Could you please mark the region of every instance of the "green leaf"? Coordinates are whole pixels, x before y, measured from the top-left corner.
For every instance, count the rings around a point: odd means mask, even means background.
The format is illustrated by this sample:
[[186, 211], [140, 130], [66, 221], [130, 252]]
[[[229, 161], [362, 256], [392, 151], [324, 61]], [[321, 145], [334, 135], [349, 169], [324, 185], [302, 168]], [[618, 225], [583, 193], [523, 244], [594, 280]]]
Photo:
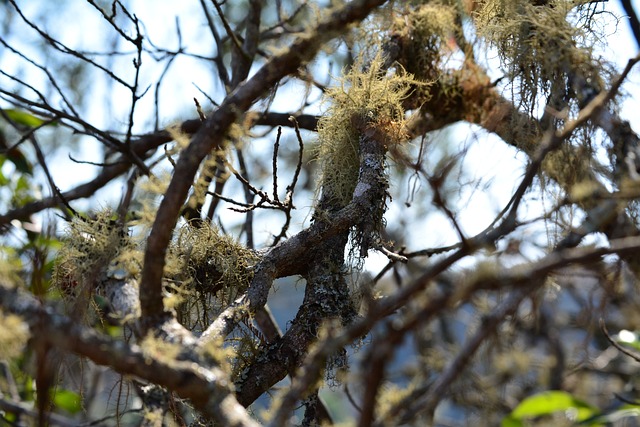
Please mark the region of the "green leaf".
[[33, 171], [33, 167], [21, 151], [16, 148], [7, 151], [7, 157], [15, 166], [17, 171], [26, 174], [32, 175]]
[[[37, 127], [43, 125], [46, 121], [28, 112], [22, 110], [12, 109], [3, 109], [4, 113], [15, 123], [30, 127]], [[54, 122], [46, 125], [55, 126], [58, 124]]]
[[5, 160], [11, 161], [15, 166], [17, 171], [26, 174], [32, 175], [33, 167], [29, 161], [19, 149], [20, 148], [13, 148], [5, 151], [0, 144], [0, 152], [4, 153], [0, 155], [0, 164], [4, 164]]
[[598, 409], [574, 397], [570, 394], [562, 391], [550, 391], [537, 394], [524, 399], [503, 421], [503, 427], [516, 427], [522, 425], [522, 420], [544, 416], [559, 412], [565, 412], [568, 418], [574, 421], [579, 422], [595, 416], [599, 413]]
[[0, 169], [0, 186], [5, 186], [9, 184], [10, 182], [2, 172]]
[[52, 395], [52, 401], [57, 407], [62, 409], [66, 411], [71, 414], [74, 414], [78, 412], [82, 409], [82, 401], [81, 396], [77, 393], [67, 390], [56, 390]]
[[501, 421], [501, 427], [522, 427], [524, 423], [520, 420], [515, 418], [510, 415], [506, 417]]

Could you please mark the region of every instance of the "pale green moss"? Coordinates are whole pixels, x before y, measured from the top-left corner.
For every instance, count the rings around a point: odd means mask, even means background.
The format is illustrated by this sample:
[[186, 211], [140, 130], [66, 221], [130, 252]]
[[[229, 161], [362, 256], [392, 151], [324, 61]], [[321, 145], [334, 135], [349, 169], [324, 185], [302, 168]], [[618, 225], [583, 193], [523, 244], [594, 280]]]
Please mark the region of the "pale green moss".
[[221, 234], [215, 226], [205, 224], [197, 227], [186, 225], [180, 229], [177, 239], [170, 252], [177, 258], [174, 266], [167, 266], [166, 272], [169, 277], [174, 277], [188, 282], [192, 282], [196, 290], [206, 293], [215, 292], [218, 299], [229, 304], [236, 296], [246, 290], [254, 274], [250, 268], [258, 260], [255, 253], [229, 236]]
[[18, 356], [21, 354], [30, 336], [29, 330], [27, 324], [18, 316], [11, 314], [4, 314], [0, 309], [0, 360], [6, 359], [9, 360]]
[[372, 127], [386, 134], [389, 144], [405, 142], [407, 137], [404, 132], [405, 120], [402, 102], [418, 82], [410, 75], [401, 70], [395, 74], [382, 69], [383, 59], [378, 54], [368, 64], [365, 57], [360, 58], [352, 68], [341, 80], [340, 85], [327, 91], [326, 98], [330, 104], [318, 125], [318, 134], [319, 144], [317, 156], [322, 165], [321, 185], [324, 197], [330, 199], [340, 206], [346, 205], [351, 199], [357, 181], [359, 168], [359, 134], [354, 122], [370, 122]]

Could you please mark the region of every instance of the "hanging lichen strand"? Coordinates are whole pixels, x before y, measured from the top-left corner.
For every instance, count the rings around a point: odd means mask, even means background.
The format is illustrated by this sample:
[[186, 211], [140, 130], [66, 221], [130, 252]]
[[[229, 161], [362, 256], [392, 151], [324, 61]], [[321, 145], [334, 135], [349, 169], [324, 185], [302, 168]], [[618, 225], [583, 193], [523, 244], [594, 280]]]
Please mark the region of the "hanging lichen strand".
[[[501, 62], [513, 83], [513, 90], [525, 111], [533, 113], [542, 97], [548, 96], [562, 98], [566, 84], [575, 91], [577, 82], [572, 74], [576, 70], [598, 90], [603, 88], [599, 73], [602, 69], [602, 64], [593, 64], [593, 48], [598, 42], [597, 36], [588, 25], [574, 25], [571, 21], [581, 21], [581, 6], [574, 4], [579, 2], [558, 1], [550, 0], [543, 5], [527, 0], [484, 0], [473, 16], [480, 35], [497, 48]], [[561, 99], [550, 99], [552, 104], [561, 103]]]
[[316, 219], [324, 212], [339, 210], [351, 201], [358, 180], [360, 164], [359, 151], [360, 138], [363, 125], [383, 138], [386, 145], [406, 142], [404, 110], [401, 103], [417, 83], [412, 76], [401, 70], [395, 72], [382, 70], [383, 60], [379, 53], [369, 61], [361, 57], [341, 80], [340, 85], [327, 91], [326, 99], [330, 104], [318, 125], [318, 134], [319, 144], [317, 156], [322, 172], [319, 189], [322, 193], [317, 206]]
[[[320, 120], [318, 128], [319, 145], [318, 158], [322, 165], [322, 173], [319, 190], [321, 194], [316, 205], [315, 220], [322, 220], [323, 215], [342, 209], [353, 199], [359, 176], [364, 173], [380, 173], [376, 179], [380, 187], [380, 196], [367, 214], [356, 227], [353, 234], [354, 249], [359, 247], [360, 257], [366, 256], [366, 252], [378, 237], [383, 225], [383, 215], [386, 208], [386, 198], [385, 155], [389, 145], [402, 143], [407, 140], [404, 111], [402, 102], [418, 84], [413, 77], [400, 68], [396, 70], [383, 70], [383, 56], [378, 53], [368, 61], [363, 54], [337, 86], [327, 91], [327, 99], [330, 103], [326, 113]], [[360, 149], [361, 139], [364, 134], [371, 139], [375, 139], [382, 146], [377, 158], [369, 154], [362, 159]]]

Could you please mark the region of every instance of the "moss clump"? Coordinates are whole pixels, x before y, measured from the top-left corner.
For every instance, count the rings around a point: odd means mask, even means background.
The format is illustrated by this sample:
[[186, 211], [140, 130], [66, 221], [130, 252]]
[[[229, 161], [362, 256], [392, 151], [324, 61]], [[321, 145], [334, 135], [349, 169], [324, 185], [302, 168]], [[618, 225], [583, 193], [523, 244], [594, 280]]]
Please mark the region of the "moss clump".
[[[602, 87], [597, 71], [591, 62], [593, 45], [597, 36], [588, 27], [572, 25], [569, 21], [574, 10], [574, 3], [563, 0], [551, 0], [544, 2], [532, 2], [528, 0], [484, 0], [474, 15], [479, 34], [491, 44], [496, 46], [500, 60], [514, 82], [514, 91], [525, 109], [532, 113], [540, 96], [553, 95], [561, 99], [567, 84], [577, 84], [566, 80], [575, 80], [576, 70], [596, 88]], [[552, 105], [563, 109], [562, 105]]]
[[402, 102], [418, 82], [410, 75], [401, 70], [394, 74], [382, 69], [383, 58], [378, 54], [365, 66], [368, 61], [362, 56], [341, 80], [341, 85], [328, 90], [326, 96], [330, 105], [318, 124], [318, 133], [319, 145], [317, 155], [322, 167], [321, 186], [323, 199], [332, 206], [339, 209], [350, 202], [357, 181], [359, 170], [359, 133], [354, 124], [366, 122], [378, 131], [384, 133], [388, 144], [400, 143], [406, 141], [404, 111]]
[[227, 305], [238, 295], [247, 289], [253, 276], [251, 268], [258, 259], [256, 254], [229, 236], [222, 235], [216, 227], [204, 223], [198, 227], [186, 225], [182, 228], [171, 251], [176, 260], [175, 266], [167, 266], [167, 275], [186, 285], [192, 285], [196, 291], [206, 294], [215, 294], [218, 300]]
[[394, 20], [391, 26], [391, 35], [399, 39], [402, 51], [397, 60], [405, 69], [414, 74], [416, 78], [427, 81], [434, 81], [438, 79], [442, 71], [441, 67], [447, 51], [447, 46], [451, 41], [456, 31], [460, 31], [456, 23], [457, 10], [455, 6], [445, 2], [435, 1], [411, 9], [406, 13], [398, 15]]
[[62, 247], [59, 252], [54, 269], [53, 280], [54, 285], [66, 295], [73, 294], [78, 295], [78, 291], [95, 289], [101, 279], [111, 270], [126, 268], [126, 263], [138, 261], [129, 257], [134, 247], [122, 224], [117, 221], [113, 213], [109, 209], [96, 213], [94, 218], [75, 217], [67, 228]]

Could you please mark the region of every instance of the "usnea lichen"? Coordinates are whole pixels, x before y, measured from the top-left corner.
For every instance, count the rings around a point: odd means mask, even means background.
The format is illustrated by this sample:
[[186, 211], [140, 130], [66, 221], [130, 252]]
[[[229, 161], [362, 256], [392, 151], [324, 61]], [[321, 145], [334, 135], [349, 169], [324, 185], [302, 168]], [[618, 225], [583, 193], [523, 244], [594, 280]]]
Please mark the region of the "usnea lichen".
[[178, 286], [193, 289], [199, 296], [208, 295], [215, 297], [215, 306], [209, 306], [210, 314], [214, 314], [235, 299], [238, 295], [246, 290], [253, 276], [251, 268], [257, 261], [257, 255], [231, 237], [223, 234], [214, 226], [204, 223], [197, 227], [186, 225], [181, 228], [175, 241], [172, 245], [168, 259], [173, 260], [172, 265], [167, 264], [166, 271], [167, 277]]
[[412, 8], [408, 8], [404, 13], [397, 14], [391, 25], [391, 37], [396, 37], [400, 42], [402, 53], [399, 57], [400, 64], [417, 78], [426, 81], [436, 81], [440, 76], [443, 62], [451, 51], [450, 46], [454, 38], [455, 32], [459, 30], [456, 20], [457, 12], [456, 7], [448, 2], [435, 1]]
[[138, 257], [130, 257], [134, 248], [127, 232], [110, 210], [104, 210], [95, 214], [94, 218], [77, 217], [67, 226], [66, 235], [63, 239], [64, 244], [59, 252], [53, 275], [53, 283], [65, 294], [75, 293], [87, 287], [96, 287], [98, 281], [111, 270], [111, 272], [117, 269], [127, 269], [127, 264], [134, 263], [138, 269]]
[[200, 227], [184, 227], [178, 239], [178, 245], [182, 248], [184, 257], [197, 284], [205, 290], [212, 290], [206, 287], [220, 287], [226, 295], [232, 298], [246, 289], [252, 277], [250, 268], [257, 260], [255, 253], [238, 242], [232, 237], [221, 233], [216, 227], [207, 225]]
[[29, 330], [27, 324], [18, 316], [10, 314], [4, 314], [0, 309], [0, 360], [10, 360], [19, 356], [22, 352], [30, 336]]
[[593, 44], [597, 37], [589, 27], [570, 24], [576, 6], [575, 2], [551, 0], [542, 5], [526, 0], [484, 0], [473, 16], [480, 35], [491, 44], [497, 47], [500, 60], [514, 82], [514, 91], [528, 111], [533, 112], [541, 95], [545, 96], [551, 94], [553, 84], [560, 85], [568, 78], [572, 79], [573, 70], [578, 70], [594, 87], [601, 88], [602, 84], [598, 71], [592, 62], [593, 54]]
[[358, 121], [370, 123], [371, 127], [385, 134], [388, 144], [399, 143], [406, 141], [404, 108], [402, 102], [418, 82], [410, 75], [401, 70], [396, 73], [382, 69], [383, 59], [378, 53], [365, 67], [365, 58], [361, 57], [352, 68], [341, 80], [340, 85], [327, 91], [326, 98], [330, 103], [325, 115], [320, 119], [318, 126], [318, 135], [319, 145], [317, 157], [322, 167], [321, 186], [323, 199], [332, 201], [336, 207], [345, 206], [351, 199], [356, 185], [359, 169], [359, 132], [354, 123]]

